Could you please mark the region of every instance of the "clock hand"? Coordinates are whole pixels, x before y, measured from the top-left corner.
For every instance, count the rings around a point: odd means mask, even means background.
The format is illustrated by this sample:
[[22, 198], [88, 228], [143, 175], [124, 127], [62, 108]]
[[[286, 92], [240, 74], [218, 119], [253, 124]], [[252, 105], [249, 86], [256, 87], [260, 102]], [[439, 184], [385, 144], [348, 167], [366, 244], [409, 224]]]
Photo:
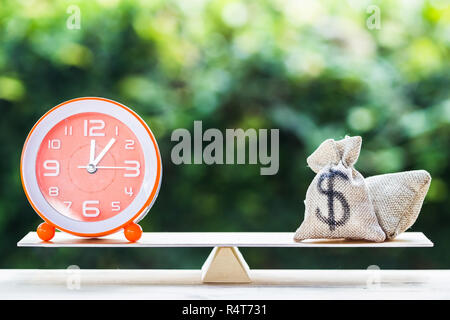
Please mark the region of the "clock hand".
[[100, 153], [97, 157], [97, 158], [94, 159], [92, 163], [88, 163], [91, 165], [96, 166], [102, 159], [112, 146], [115, 142], [116, 140], [113, 138], [112, 138], [105, 147]]
[[93, 164], [95, 156], [95, 144], [96, 144], [94, 139], [91, 140], [90, 151], [89, 164]]
[[[99, 169], [131, 169], [129, 170], [133, 169], [134, 171], [135, 167], [124, 167], [108, 166], [97, 166], [94, 168]], [[87, 169], [90, 167], [88, 166], [78, 166], [78, 168], [83, 169]]]

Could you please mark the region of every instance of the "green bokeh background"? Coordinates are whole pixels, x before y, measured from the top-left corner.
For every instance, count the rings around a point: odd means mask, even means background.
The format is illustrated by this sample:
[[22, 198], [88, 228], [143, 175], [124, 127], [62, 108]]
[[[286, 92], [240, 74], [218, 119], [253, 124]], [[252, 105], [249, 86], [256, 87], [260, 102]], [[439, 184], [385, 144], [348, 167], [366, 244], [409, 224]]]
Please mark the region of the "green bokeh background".
[[[450, 31], [450, 7], [448, 1], [202, 1], [30, 1], [0, 1], [0, 268], [64, 268], [72, 264], [84, 268], [199, 268], [210, 250], [202, 248], [156, 249], [41, 249], [17, 248], [15, 243], [41, 223], [24, 196], [19, 176], [19, 159], [24, 140], [32, 126], [48, 109], [68, 99], [85, 96], [99, 96], [113, 99], [131, 107], [142, 116], [152, 129], [160, 146], [164, 167], [164, 174], [160, 194], [151, 212], [141, 223], [145, 231], [294, 231], [303, 219], [305, 191], [315, 174], [306, 166], [306, 157], [326, 138], [341, 138], [346, 134], [363, 136], [363, 148], [356, 168], [365, 176], [405, 170], [426, 169], [434, 178], [418, 220], [412, 229], [423, 232], [435, 242], [435, 248], [413, 249], [302, 249], [255, 248], [242, 250], [252, 268], [364, 268], [374, 264], [382, 268], [450, 268], [449, 163], [450, 132], [449, 57]], [[260, 176], [258, 165], [173, 165], [170, 159], [172, 131], [177, 128], [193, 129], [193, 120], [203, 120], [203, 128], [280, 128], [280, 170], [276, 176]], [[374, 22], [370, 5], [377, 5], [381, 14], [380, 28], [368, 28]], [[67, 28], [75, 21], [70, 18], [74, 8], [81, 11], [80, 29]]]

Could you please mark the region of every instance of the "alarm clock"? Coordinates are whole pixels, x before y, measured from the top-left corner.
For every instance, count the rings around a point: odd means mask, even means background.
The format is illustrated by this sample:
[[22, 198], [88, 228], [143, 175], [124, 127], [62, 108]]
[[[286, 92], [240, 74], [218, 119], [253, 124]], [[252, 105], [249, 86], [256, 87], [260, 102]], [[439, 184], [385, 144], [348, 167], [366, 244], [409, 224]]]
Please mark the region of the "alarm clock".
[[142, 229], [137, 223], [148, 213], [158, 194], [162, 175], [162, 165], [159, 149], [155, 138], [149, 127], [137, 114], [127, 107], [119, 103], [108, 99], [95, 97], [86, 97], [67, 101], [56, 106], [43, 115], [30, 131], [23, 147], [20, 170], [22, 183], [26, 195], [32, 207], [44, 221], [37, 229], [38, 236], [45, 241], [51, 240], [55, 234], [55, 229], [82, 237], [100, 237], [123, 230], [126, 238], [132, 242], [139, 240], [142, 234]]

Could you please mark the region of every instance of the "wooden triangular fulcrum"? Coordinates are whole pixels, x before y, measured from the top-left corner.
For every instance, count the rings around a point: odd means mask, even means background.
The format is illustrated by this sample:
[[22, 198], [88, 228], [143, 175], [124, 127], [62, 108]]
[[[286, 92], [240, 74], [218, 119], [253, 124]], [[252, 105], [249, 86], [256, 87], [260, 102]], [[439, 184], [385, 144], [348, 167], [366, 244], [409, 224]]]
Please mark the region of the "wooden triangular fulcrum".
[[202, 267], [202, 282], [207, 283], [250, 283], [251, 281], [249, 274], [250, 269], [237, 247], [215, 247], [210, 254]]

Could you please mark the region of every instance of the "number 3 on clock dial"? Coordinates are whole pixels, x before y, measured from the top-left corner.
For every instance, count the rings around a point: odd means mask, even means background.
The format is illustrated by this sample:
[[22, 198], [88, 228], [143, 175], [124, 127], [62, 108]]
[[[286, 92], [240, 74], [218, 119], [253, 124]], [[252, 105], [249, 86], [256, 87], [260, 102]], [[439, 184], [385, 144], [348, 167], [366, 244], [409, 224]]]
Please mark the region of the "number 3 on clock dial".
[[39, 189], [48, 203], [61, 214], [78, 221], [100, 221], [111, 218], [120, 213], [130, 205], [140, 190], [143, 180], [145, 169], [145, 164], [143, 151], [138, 139], [130, 128], [114, 117], [101, 113], [90, 112], [73, 115], [57, 124], [47, 133], [38, 150], [36, 164], [36, 173]]

